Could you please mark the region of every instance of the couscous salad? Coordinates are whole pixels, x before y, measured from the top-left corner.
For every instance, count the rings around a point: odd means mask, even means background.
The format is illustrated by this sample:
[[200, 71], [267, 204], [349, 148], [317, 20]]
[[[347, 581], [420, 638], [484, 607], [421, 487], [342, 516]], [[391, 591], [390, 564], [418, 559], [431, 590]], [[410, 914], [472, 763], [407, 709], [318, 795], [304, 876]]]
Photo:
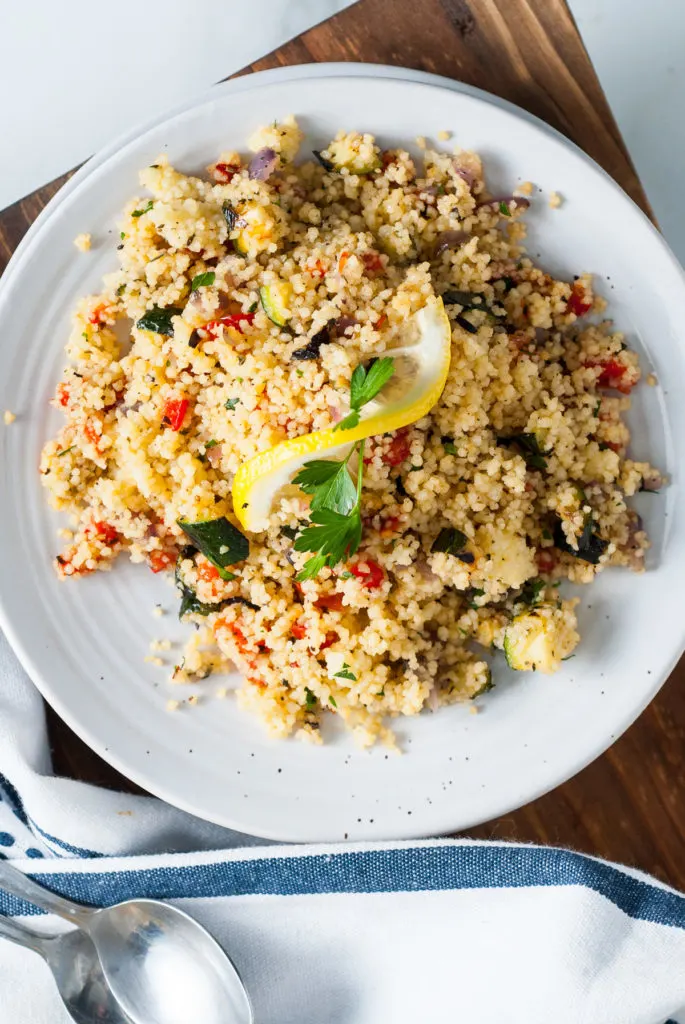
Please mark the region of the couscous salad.
[[423, 149], [419, 161], [403, 149], [383, 149], [371, 135], [342, 130], [324, 150], [301, 154], [303, 135], [293, 118], [262, 129], [247, 143], [252, 155], [224, 151], [203, 176], [185, 175], [162, 157], [140, 173], [144, 192], [124, 210], [117, 242], [119, 268], [105, 277], [101, 293], [80, 300], [55, 401], [66, 420], [43, 452], [40, 470], [53, 505], [72, 514], [72, 536], [55, 565], [66, 580], [111, 567], [122, 551], [154, 572], [175, 574], [181, 616], [198, 625], [172, 675], [176, 683], [193, 682], [235, 664], [245, 679], [238, 698], [279, 736], [295, 733], [318, 740], [323, 713], [340, 716], [362, 743], [392, 739], [388, 719], [481, 696], [497, 681], [497, 658], [515, 669], [554, 672], [579, 643], [574, 605], [559, 595], [560, 582], [588, 583], [608, 565], [642, 570], [648, 541], [628, 496], [663, 485], [658, 470], [628, 458], [629, 432], [622, 418], [640, 376], [637, 356], [606, 320], [588, 275], [557, 281], [526, 256], [523, 245], [531, 185], [506, 196], [491, 196], [476, 153]]

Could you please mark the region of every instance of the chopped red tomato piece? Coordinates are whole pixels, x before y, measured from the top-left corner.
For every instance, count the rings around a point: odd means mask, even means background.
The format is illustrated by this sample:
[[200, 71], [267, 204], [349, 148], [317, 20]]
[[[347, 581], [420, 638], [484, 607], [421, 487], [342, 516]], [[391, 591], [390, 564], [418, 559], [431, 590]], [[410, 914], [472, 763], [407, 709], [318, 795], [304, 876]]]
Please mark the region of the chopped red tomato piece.
[[68, 388], [65, 384], [61, 383], [58, 387], [57, 392], [57, 400], [61, 406], [66, 407], [69, 403], [70, 396]]
[[166, 570], [172, 567], [175, 562], [175, 557], [170, 551], [154, 550], [148, 553], [148, 562], [153, 573], [158, 573]]
[[119, 538], [119, 533], [114, 527], [107, 523], [103, 522], [94, 522], [93, 525], [98, 537], [103, 540], [106, 544], [110, 545], [116, 542]]
[[567, 312], [571, 312], [580, 317], [586, 314], [592, 308], [592, 301], [586, 300], [584, 289], [576, 284], [573, 286], [567, 306]]
[[84, 428], [84, 434], [86, 438], [95, 448], [99, 450], [99, 443], [101, 439], [101, 433], [99, 433], [91, 422], [87, 422]]
[[211, 562], [204, 560], [197, 565], [197, 575], [199, 579], [205, 582], [213, 582], [221, 577], [218, 570]]
[[340, 611], [343, 607], [343, 595], [338, 593], [321, 595], [315, 602], [315, 607], [320, 610], [325, 611]]
[[372, 277], [384, 272], [385, 268], [385, 264], [380, 254], [374, 251], [364, 253], [360, 255], [367, 274]]
[[250, 324], [254, 321], [255, 312], [240, 312], [207, 322], [204, 326], [204, 331], [212, 338], [216, 338], [222, 325], [236, 328], [241, 334], [243, 333], [241, 325], [244, 322]]
[[544, 573], [549, 573], [553, 571], [557, 563], [557, 559], [551, 549], [542, 549], [537, 552], [536, 559], [539, 570]]
[[163, 411], [163, 420], [168, 422], [172, 430], [177, 431], [181, 429], [189, 404], [188, 399], [182, 398], [180, 399], [170, 399], [166, 401]]
[[307, 630], [305, 624], [301, 622], [295, 622], [291, 628], [291, 635], [296, 639], [300, 640], [305, 638]]
[[380, 587], [385, 577], [384, 570], [373, 560], [370, 559], [350, 565], [350, 570], [355, 577], [368, 589], [375, 589]]
[[347, 251], [343, 251], [339, 258], [338, 265], [338, 269], [339, 273], [343, 272], [345, 266], [349, 259], [351, 254]]
[[92, 311], [88, 319], [91, 324], [98, 326], [103, 323], [103, 319], [108, 309], [107, 304], [98, 304]]
[[373, 325], [376, 330], [380, 330], [386, 324], [388, 319], [387, 315], [384, 312]]
[[326, 275], [326, 269], [324, 264], [321, 260], [317, 260], [314, 264], [307, 267], [307, 269], [310, 275], [315, 276], [322, 278]]
[[410, 445], [406, 430], [403, 428], [396, 432], [389, 445], [385, 450], [382, 456], [382, 461], [386, 464], [394, 467], [398, 466], [406, 460], [410, 453]]
[[336, 632], [331, 631], [326, 633], [325, 640], [321, 646], [320, 651], [322, 651], [332, 646], [339, 638]]
[[213, 175], [216, 181], [220, 183], [229, 183], [238, 171], [239, 167], [235, 165], [222, 162], [215, 164]]
[[625, 394], [629, 394], [637, 381], [627, 381], [623, 378], [630, 368], [614, 359], [609, 359], [605, 361], [586, 362], [587, 366], [603, 368], [596, 384], [601, 387], [617, 390]]

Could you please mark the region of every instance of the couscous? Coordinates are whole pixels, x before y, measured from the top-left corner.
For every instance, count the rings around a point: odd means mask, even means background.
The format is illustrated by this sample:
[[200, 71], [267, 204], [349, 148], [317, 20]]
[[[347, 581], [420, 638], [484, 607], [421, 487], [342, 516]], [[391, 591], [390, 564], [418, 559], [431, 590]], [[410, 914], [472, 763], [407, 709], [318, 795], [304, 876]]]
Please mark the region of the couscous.
[[[122, 551], [155, 573], [175, 574], [182, 616], [197, 626], [171, 678], [189, 684], [235, 664], [245, 679], [237, 698], [279, 736], [295, 733], [318, 740], [324, 712], [339, 716], [363, 743], [391, 739], [389, 719], [479, 697], [497, 681], [498, 659], [520, 670], [556, 671], [578, 644], [574, 600], [559, 596], [560, 582], [588, 583], [608, 565], [642, 570], [648, 540], [627, 497], [662, 486], [659, 472], [626, 456], [630, 436], [622, 418], [640, 376], [637, 355], [601, 316], [604, 306], [587, 275], [557, 281], [524, 254], [524, 216], [531, 202], [522, 193], [492, 197], [477, 154], [421, 147], [420, 161], [401, 149], [382, 149], [371, 135], [341, 131], [326, 149], [296, 163], [304, 137], [293, 118], [258, 131], [248, 144], [253, 156], [224, 151], [203, 176], [184, 175], [162, 157], [140, 173], [145, 194], [131, 200], [124, 212], [117, 241], [119, 268], [105, 277], [101, 293], [79, 301], [67, 347], [69, 362], [55, 395], [66, 422], [43, 452], [40, 469], [53, 506], [71, 513], [74, 536], [55, 562], [65, 580], [110, 567]], [[365, 438], [338, 460], [316, 456], [284, 487], [275, 488], [267, 519], [257, 533], [246, 531], [231, 489], [251, 460], [272, 449], [351, 420], [375, 388], [380, 397], [398, 383], [392, 356], [412, 319], [443, 306], [448, 316], [446, 380], [431, 409], [399, 429]]]

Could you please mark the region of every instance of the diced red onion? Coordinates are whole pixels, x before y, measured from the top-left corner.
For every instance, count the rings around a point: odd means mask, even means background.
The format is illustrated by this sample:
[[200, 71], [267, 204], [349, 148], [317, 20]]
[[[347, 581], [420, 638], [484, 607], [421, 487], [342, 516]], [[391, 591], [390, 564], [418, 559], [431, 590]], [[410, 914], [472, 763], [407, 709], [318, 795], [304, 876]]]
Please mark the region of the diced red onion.
[[334, 333], [337, 335], [345, 335], [349, 329], [354, 327], [357, 323], [355, 316], [343, 315], [335, 320], [332, 325]]
[[436, 257], [446, 250], [455, 250], [470, 237], [466, 232], [458, 230], [447, 230], [440, 233], [436, 240], [434, 254]]
[[206, 449], [206, 456], [209, 462], [215, 467], [220, 464], [222, 453], [222, 445], [219, 444]]
[[455, 164], [455, 170], [457, 175], [464, 180], [467, 185], [472, 189], [475, 179], [475, 173], [464, 167]]
[[248, 172], [249, 178], [255, 180], [266, 181], [277, 167], [279, 158], [273, 149], [266, 147], [257, 152], [250, 162], [248, 168]]

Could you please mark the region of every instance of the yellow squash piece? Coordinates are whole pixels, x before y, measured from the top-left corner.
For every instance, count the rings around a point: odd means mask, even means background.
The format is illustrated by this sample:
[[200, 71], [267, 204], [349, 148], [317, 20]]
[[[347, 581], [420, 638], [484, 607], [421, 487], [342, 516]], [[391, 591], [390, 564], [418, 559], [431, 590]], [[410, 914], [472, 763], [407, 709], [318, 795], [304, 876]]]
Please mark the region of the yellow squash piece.
[[449, 370], [451, 351], [451, 328], [441, 300], [436, 298], [406, 321], [401, 345], [378, 354], [391, 357], [395, 360], [393, 376], [375, 399], [362, 409], [360, 422], [356, 427], [346, 430], [325, 429], [285, 441], [257, 455], [241, 465], [234, 479], [232, 491], [235, 514], [243, 528], [252, 533], [266, 529], [275, 497], [282, 488], [287, 485], [306, 462], [315, 459], [342, 459], [348, 454], [352, 445], [364, 438], [397, 430], [419, 420], [431, 410], [442, 394]]

